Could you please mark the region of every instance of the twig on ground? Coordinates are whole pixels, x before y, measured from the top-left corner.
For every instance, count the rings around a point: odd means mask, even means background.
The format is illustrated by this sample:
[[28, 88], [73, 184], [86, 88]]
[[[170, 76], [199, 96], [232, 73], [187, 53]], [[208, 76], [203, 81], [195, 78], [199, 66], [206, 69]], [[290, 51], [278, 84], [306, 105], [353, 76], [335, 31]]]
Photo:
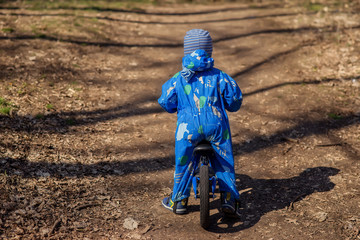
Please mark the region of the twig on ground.
[[290, 142], [298, 143], [300, 141], [297, 139], [291, 138], [283, 135], [282, 138], [283, 139]]
[[320, 144], [315, 146], [318, 147], [326, 147], [337, 146], [341, 146], [344, 144], [342, 143], [334, 143], [332, 144]]
[[289, 205], [288, 210], [291, 211], [294, 209], [294, 203], [299, 199], [307, 195], [308, 194], [305, 193], [301, 194], [297, 196], [291, 201]]
[[49, 234], [53, 234], [55, 230], [55, 229], [59, 227], [62, 220], [61, 217], [57, 219], [54, 223], [49, 233]]
[[283, 154], [284, 155], [289, 152], [292, 148], [292, 146], [288, 147], [285, 151], [284, 149]]
[[75, 206], [75, 210], [79, 210], [77, 211], [87, 208], [97, 206], [100, 204], [96, 203], [89, 203], [87, 204], [83, 204], [76, 207]]

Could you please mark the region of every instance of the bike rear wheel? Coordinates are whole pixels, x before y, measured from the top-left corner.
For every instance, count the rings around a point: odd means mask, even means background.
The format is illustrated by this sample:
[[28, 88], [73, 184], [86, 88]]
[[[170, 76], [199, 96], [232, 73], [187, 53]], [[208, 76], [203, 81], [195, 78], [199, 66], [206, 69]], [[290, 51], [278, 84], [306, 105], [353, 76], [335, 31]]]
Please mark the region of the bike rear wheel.
[[209, 226], [210, 222], [209, 217], [209, 187], [210, 189], [209, 182], [209, 166], [207, 165], [203, 165], [201, 166], [200, 167], [200, 222], [201, 226], [205, 229]]

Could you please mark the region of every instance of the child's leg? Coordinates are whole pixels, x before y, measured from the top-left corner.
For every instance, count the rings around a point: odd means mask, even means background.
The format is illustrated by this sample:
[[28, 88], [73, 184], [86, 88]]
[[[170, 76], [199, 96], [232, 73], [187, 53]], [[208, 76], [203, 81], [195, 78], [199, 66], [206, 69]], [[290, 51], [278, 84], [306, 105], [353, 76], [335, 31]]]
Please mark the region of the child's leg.
[[194, 147], [188, 140], [180, 140], [175, 142], [175, 164], [174, 183], [172, 199], [174, 201], [179, 201], [190, 196], [190, 193], [192, 181], [192, 177], [194, 169], [192, 158], [192, 155]]
[[233, 159], [231, 140], [229, 139], [225, 139], [219, 144], [213, 144], [214, 148], [216, 151], [216, 158], [211, 161], [213, 167], [217, 177], [219, 185], [219, 190], [222, 192], [230, 192], [231, 196], [231, 200], [239, 200], [240, 196], [236, 186], [234, 166], [234, 157]]

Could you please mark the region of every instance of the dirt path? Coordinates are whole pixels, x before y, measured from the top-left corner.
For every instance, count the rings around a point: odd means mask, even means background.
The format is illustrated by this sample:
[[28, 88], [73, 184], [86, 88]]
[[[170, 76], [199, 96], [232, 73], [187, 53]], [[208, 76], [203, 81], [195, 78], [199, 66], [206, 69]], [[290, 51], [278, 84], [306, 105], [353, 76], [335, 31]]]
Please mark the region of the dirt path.
[[[0, 117], [0, 239], [275, 239], [360, 239], [360, 118], [360, 17], [354, 5], [306, 7], [302, 4], [285, 5], [275, 2], [256, 5], [250, 4], [149, 6], [143, 11], [133, 10], [121, 11], [117, 8], [96, 9], [78, 8], [41, 11], [3, 6], [0, 11], [0, 106], [9, 108]], [[239, 220], [223, 219], [218, 210], [219, 199], [212, 201], [211, 215], [213, 223], [208, 232], [199, 227], [199, 201], [191, 198], [189, 215], [178, 216], [161, 207], [161, 199], [171, 192], [174, 160], [174, 137], [176, 116], [164, 112], [157, 104], [162, 84], [180, 69], [183, 35], [191, 28], [202, 28], [210, 31], [214, 42], [215, 65], [235, 78], [244, 94], [244, 104], [239, 112], [229, 114], [232, 130], [238, 186], [242, 194], [243, 217]]]

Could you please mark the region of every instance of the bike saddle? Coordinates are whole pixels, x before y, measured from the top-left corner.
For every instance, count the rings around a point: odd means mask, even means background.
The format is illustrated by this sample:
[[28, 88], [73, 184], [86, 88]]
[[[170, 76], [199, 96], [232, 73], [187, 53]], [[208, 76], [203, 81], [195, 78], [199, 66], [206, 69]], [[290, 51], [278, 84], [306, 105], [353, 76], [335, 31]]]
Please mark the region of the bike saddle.
[[212, 153], [214, 151], [210, 143], [208, 142], [203, 142], [205, 141], [201, 142], [194, 148], [193, 153], [194, 154], [203, 154]]

